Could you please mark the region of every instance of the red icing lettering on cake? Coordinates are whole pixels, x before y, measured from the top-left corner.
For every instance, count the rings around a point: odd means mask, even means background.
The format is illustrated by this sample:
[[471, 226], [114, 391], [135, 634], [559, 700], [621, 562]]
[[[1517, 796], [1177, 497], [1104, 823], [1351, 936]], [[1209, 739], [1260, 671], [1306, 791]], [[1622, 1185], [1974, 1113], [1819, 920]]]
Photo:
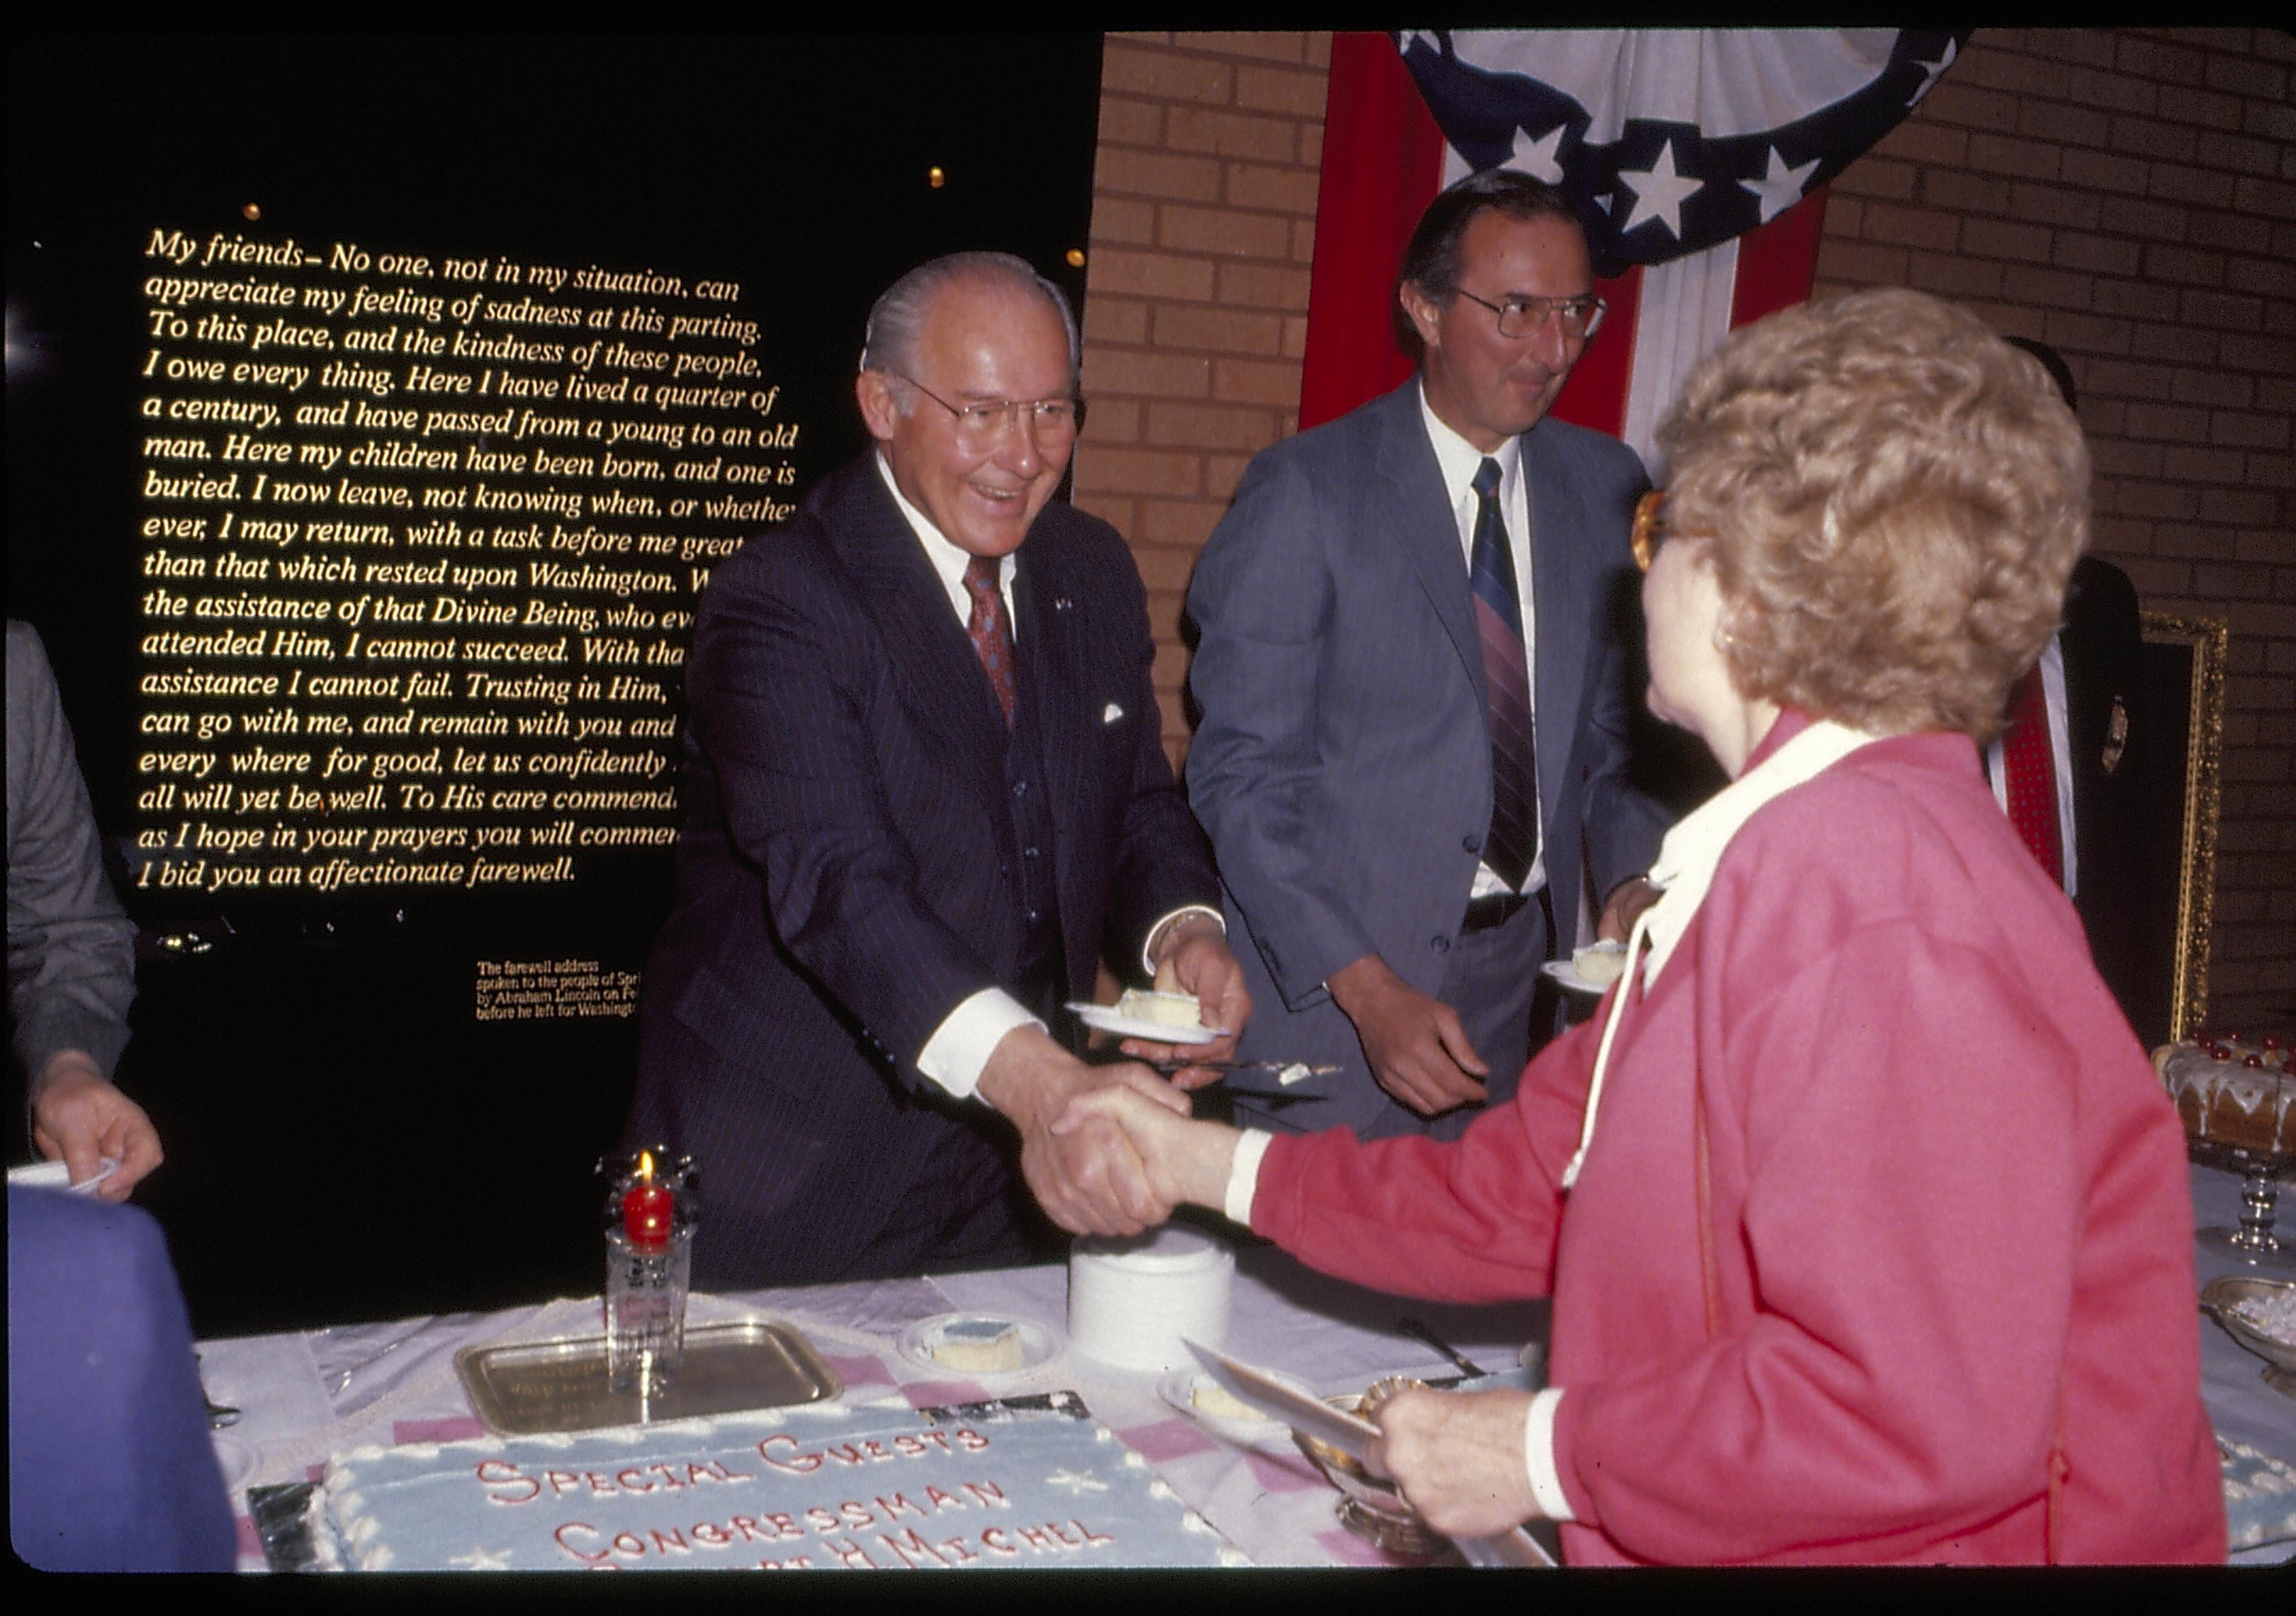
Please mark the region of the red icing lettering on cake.
[[570, 1522], [560, 1525], [552, 1535], [559, 1546], [584, 1564], [597, 1565], [604, 1563], [609, 1557], [604, 1551], [588, 1551], [577, 1547], [568, 1541], [569, 1534], [579, 1532], [594, 1537], [598, 1536], [598, 1528], [586, 1522]]
[[528, 1490], [520, 1496], [513, 1497], [489, 1492], [489, 1502], [504, 1505], [515, 1505], [529, 1502], [539, 1495], [542, 1484], [522, 1472], [517, 1465], [498, 1458], [490, 1458], [480, 1463], [476, 1468], [476, 1477], [480, 1483], [488, 1487], [523, 1485]]
[[803, 1447], [797, 1437], [783, 1431], [761, 1439], [757, 1447], [763, 1461], [790, 1473], [811, 1473], [831, 1458], [849, 1465], [930, 1456], [936, 1448], [943, 1453], [981, 1451], [992, 1446], [990, 1439], [968, 1427], [951, 1432], [936, 1428], [891, 1437], [892, 1451], [888, 1451], [882, 1440], [873, 1439], [827, 1446], [815, 1451], [798, 1451]]

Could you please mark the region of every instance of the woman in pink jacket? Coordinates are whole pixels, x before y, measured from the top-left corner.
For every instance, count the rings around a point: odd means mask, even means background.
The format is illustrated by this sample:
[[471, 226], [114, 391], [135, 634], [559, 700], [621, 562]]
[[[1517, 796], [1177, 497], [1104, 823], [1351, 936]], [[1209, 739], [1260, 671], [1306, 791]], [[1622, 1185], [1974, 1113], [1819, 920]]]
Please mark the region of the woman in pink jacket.
[[1659, 520], [1638, 531], [1654, 712], [1702, 737], [1733, 783], [1673, 831], [1651, 876], [1661, 895], [1635, 924], [1625, 975], [1589, 1021], [1531, 1062], [1516, 1099], [1452, 1143], [1236, 1134], [1104, 1089], [1076, 1108], [1120, 1115], [1165, 1198], [1221, 1208], [1319, 1268], [1398, 1294], [1476, 1301], [1553, 1295], [1548, 1390], [1403, 1393], [1381, 1409], [1381, 1463], [1439, 1530], [1480, 1536], [1540, 1514], [1557, 1521], [1573, 1563], [2220, 1562], [2226, 1538], [2218, 1470], [2200, 1388], [2188, 1183], [2178, 1121], [2089, 958], [2074, 909], [2023, 847], [1988, 791], [1976, 749], [2000, 728], [2008, 691], [2054, 629], [2067, 576], [2087, 537], [2088, 462], [2079, 429], [2040, 367], [1950, 305], [1890, 289], [1784, 311], [1734, 335], [1695, 372], [1660, 437], [1673, 471]]

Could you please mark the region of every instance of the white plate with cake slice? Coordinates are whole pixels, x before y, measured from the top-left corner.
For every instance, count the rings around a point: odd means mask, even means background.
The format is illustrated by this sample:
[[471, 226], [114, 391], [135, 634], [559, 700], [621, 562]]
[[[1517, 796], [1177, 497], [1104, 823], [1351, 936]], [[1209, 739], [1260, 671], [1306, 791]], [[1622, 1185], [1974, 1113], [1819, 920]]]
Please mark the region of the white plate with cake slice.
[[[1201, 1025], [1196, 1003], [1193, 997], [1128, 990], [1115, 1007], [1076, 1001], [1066, 1005], [1086, 1027], [1124, 1037], [1176, 1045], [1207, 1044], [1225, 1035], [1225, 1030]], [[1183, 1008], [1188, 1013], [1185, 1021], [1151, 1019], [1159, 1013], [1177, 1016]]]
[[[1259, 1410], [1230, 1393], [1210, 1374], [1199, 1369], [1180, 1368], [1169, 1372], [1158, 1385], [1159, 1395], [1171, 1407], [1239, 1446], [1290, 1447], [1292, 1431], [1288, 1424]], [[1272, 1377], [1312, 1399], [1316, 1395], [1312, 1389], [1291, 1376], [1278, 1374]]]
[[980, 1313], [961, 1312], [937, 1316], [913, 1323], [903, 1332], [898, 1343], [905, 1358], [920, 1366], [947, 1374], [981, 1376], [1017, 1374], [1037, 1368], [1058, 1355], [1063, 1344], [1055, 1333], [1033, 1322]]
[[1544, 962], [1540, 971], [1568, 991], [1598, 997], [1607, 992], [1622, 972], [1625, 961], [1625, 945], [1605, 940], [1578, 949], [1571, 959]]

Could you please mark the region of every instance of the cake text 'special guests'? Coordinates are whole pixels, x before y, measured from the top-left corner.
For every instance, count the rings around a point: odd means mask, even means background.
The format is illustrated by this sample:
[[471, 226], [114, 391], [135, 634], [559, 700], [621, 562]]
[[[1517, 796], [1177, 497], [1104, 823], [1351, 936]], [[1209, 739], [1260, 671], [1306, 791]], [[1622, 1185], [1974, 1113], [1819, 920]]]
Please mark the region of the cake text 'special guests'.
[[1991, 800], [1977, 753], [2051, 631], [2087, 528], [2089, 461], [2077, 424], [2040, 370], [1960, 308], [1888, 288], [1784, 311], [1736, 333], [1695, 370], [1661, 434], [1674, 474], [1642, 542], [1652, 710], [1703, 739], [1733, 782], [1671, 831], [1650, 874], [1663, 894], [1634, 924], [1626, 973], [1595, 1014], [1531, 1062], [1515, 1098], [1450, 1142], [1244, 1135], [1110, 1095], [1086, 1096], [1072, 1120], [1121, 1115], [1164, 1198], [1220, 1207], [1318, 1267], [1397, 1293], [1465, 1300], [1553, 1296], [1550, 1385], [1538, 1393], [1404, 1391], [1382, 1407], [1376, 1458], [1431, 1526], [1474, 1536], [1546, 1515], [1575, 1563], [2210, 1562], [2226, 1553], [2220, 1472], [2200, 1387], [2191, 1216], [2182, 1128], [2089, 956], [2075, 912]]
[[1017, 258], [977, 252], [933, 260], [896, 282], [873, 309], [856, 390], [875, 450], [815, 486], [789, 525], [750, 541], [713, 575], [701, 600], [690, 657], [676, 908], [653, 948], [642, 996], [641, 1073], [626, 1137], [632, 1148], [662, 1141], [698, 1160], [701, 1204], [693, 1280], [709, 1289], [832, 1281], [1028, 1260], [1054, 1238], [1020, 1181], [1062, 1229], [1099, 1235], [1138, 1232], [1152, 1202], [1114, 1126], [1091, 1148], [1048, 1129], [1071, 1095], [1111, 1082], [1185, 1110], [1185, 1097], [1143, 1065], [1082, 1063], [1064, 1002], [1091, 997], [1098, 965], [1177, 980], [1214, 1027], [1242, 1029], [1250, 1003], [1224, 937], [1210, 855], [1162, 751], [1144, 588], [1120, 536], [1054, 497], [1080, 426], [1077, 332], [1062, 293]]

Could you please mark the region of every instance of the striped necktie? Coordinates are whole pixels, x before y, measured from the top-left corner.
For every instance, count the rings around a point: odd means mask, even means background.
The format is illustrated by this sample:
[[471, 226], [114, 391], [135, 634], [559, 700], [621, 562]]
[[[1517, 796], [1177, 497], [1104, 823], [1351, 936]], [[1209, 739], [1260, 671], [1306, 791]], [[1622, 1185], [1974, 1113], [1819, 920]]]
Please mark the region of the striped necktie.
[[1485, 669], [1493, 765], [1493, 814], [1483, 860], [1511, 888], [1520, 890], [1537, 850], [1536, 758], [1531, 694], [1514, 567], [1497, 499], [1502, 471], [1495, 459], [1484, 457], [1472, 480], [1478, 505], [1471, 555], [1471, 587]]
[[976, 555], [969, 561], [963, 581], [972, 600], [966, 631], [989, 681], [1008, 731], [1013, 725], [1016, 701], [1013, 644], [1000, 587], [1000, 561]]

